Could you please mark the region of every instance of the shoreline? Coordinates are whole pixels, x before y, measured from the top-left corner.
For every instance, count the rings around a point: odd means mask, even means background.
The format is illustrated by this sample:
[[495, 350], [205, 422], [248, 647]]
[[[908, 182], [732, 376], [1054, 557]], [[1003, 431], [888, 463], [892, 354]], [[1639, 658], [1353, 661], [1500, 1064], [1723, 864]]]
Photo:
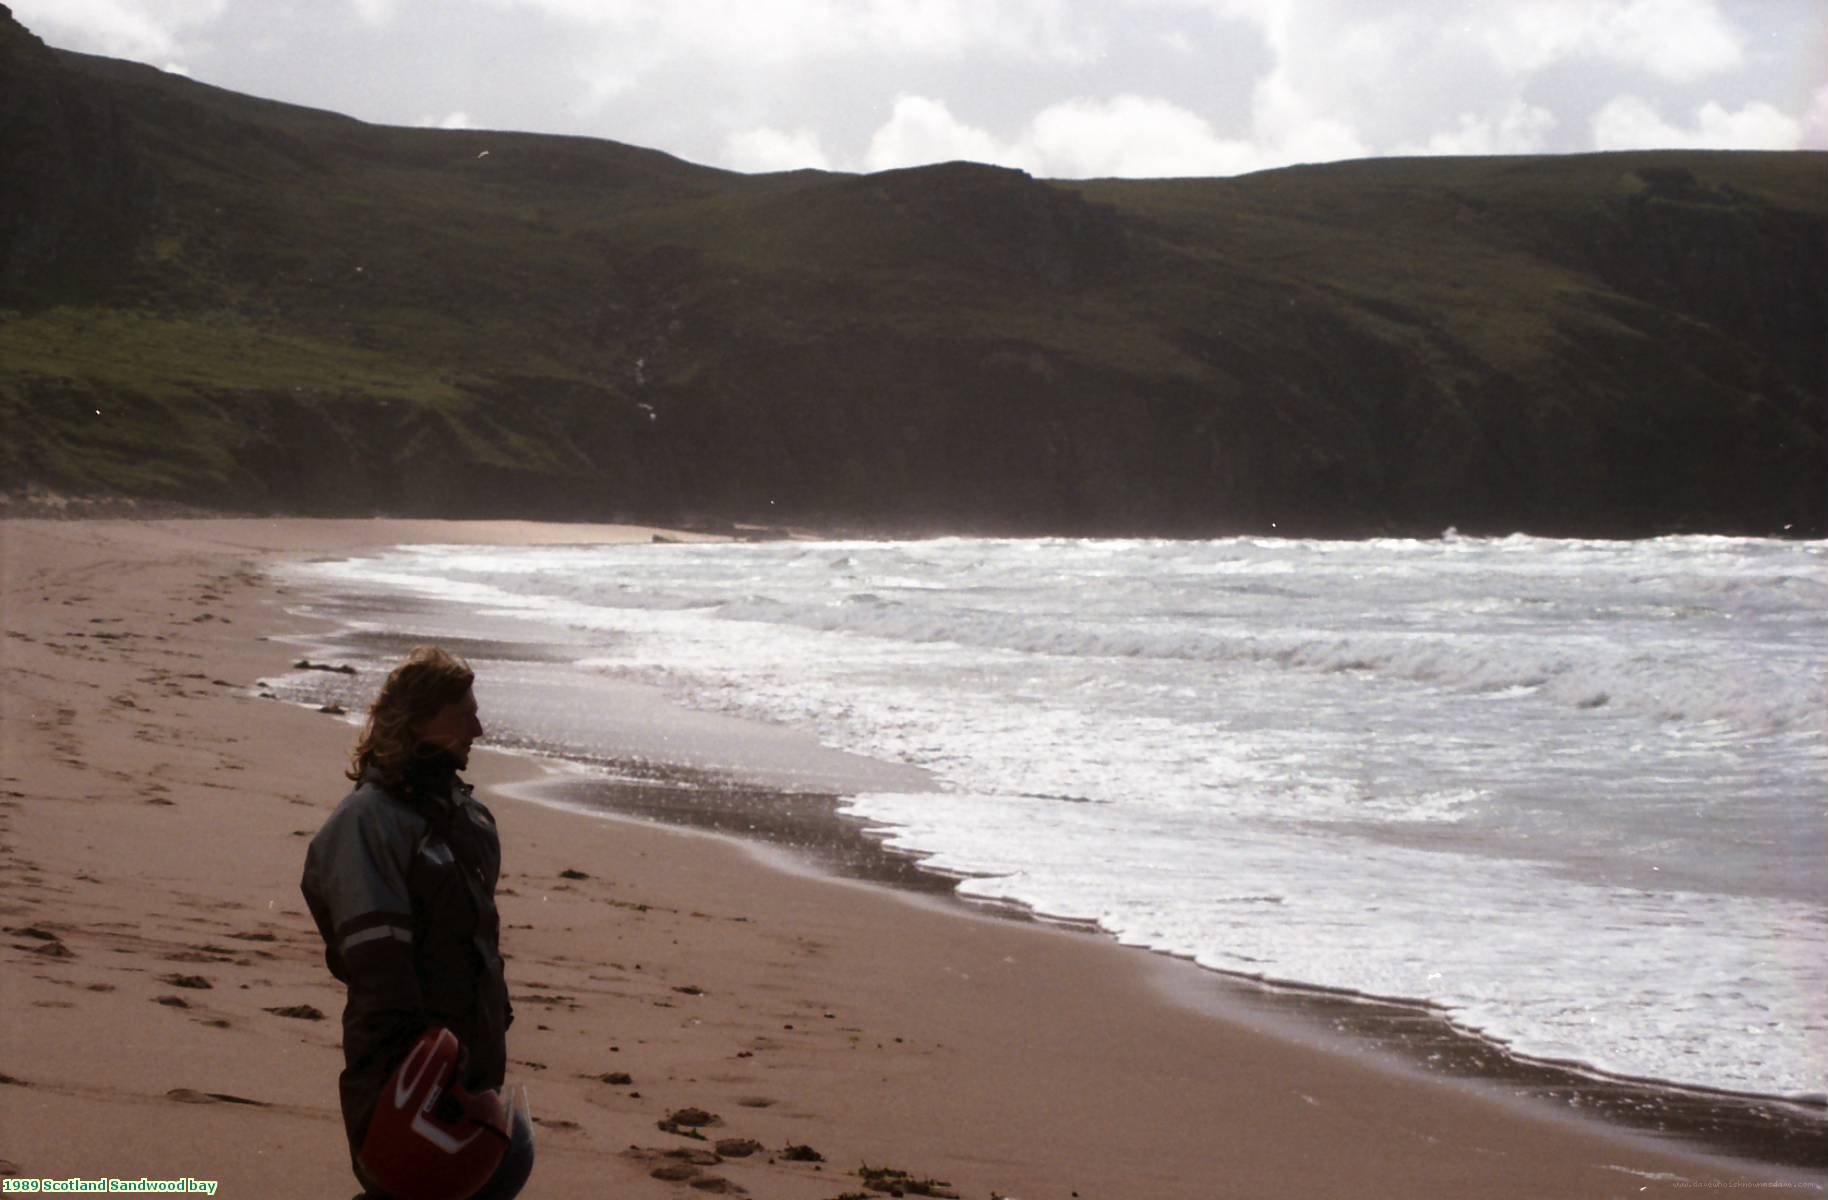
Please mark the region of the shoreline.
[[[544, 1112], [537, 1194], [562, 1194], [561, 1181], [622, 1181], [631, 1195], [683, 1195], [621, 1151], [632, 1139], [658, 1154], [678, 1141], [652, 1131], [667, 1104], [709, 1094], [730, 1129], [838, 1148], [827, 1169], [733, 1161], [714, 1170], [758, 1192], [823, 1199], [846, 1189], [844, 1154], [949, 1177], [961, 1193], [1022, 1195], [1403, 1194], [1601, 1195], [1725, 1179], [1814, 1187], [1815, 1178], [1599, 1128], [1449, 1080], [1422, 1078], [1165, 996], [1160, 968], [1191, 965], [1029, 922], [974, 918], [960, 901], [939, 912], [884, 890], [795, 875], [742, 847], [539, 807], [500, 790], [537, 765], [492, 754], [473, 771], [501, 819], [510, 860], [502, 901], [520, 1022], [510, 1039], [517, 1073], [530, 1072]], [[290, 522], [190, 525], [110, 521], [57, 533], [7, 523], [9, 737], [7, 829], [20, 854], [101, 863], [85, 872], [11, 864], [3, 902], [12, 942], [49, 932], [68, 960], [13, 948], [9, 1006], [24, 1015], [6, 1039], [5, 1159], [37, 1174], [47, 1133], [106, 1112], [130, 1117], [122, 1146], [198, 1164], [207, 1127], [245, 1143], [249, 1129], [286, 1126], [258, 1177], [288, 1196], [344, 1185], [334, 1110], [335, 1021], [307, 1025], [259, 1015], [275, 989], [310, 995], [329, 1014], [341, 1007], [296, 897], [297, 832], [322, 820], [348, 728], [285, 704], [260, 704], [202, 677], [240, 683], [284, 672], [282, 646], [254, 639], [298, 629], [258, 565], [282, 556], [426, 539], [428, 523]], [[270, 959], [197, 948], [174, 951], [223, 961], [202, 971], [271, 974], [187, 1007], [121, 1006], [173, 957], [156, 946], [99, 954], [121, 929], [213, 919], [186, 911], [185, 897], [223, 909]], [[157, 1053], [139, 1053], [124, 1071], [56, 1030], [140, 1027], [150, 1014], [180, 1023], [159, 1050], [193, 1049], [194, 1082], [161, 1091]], [[44, 1175], [92, 1174], [106, 1158], [136, 1177], [148, 1171], [86, 1133]], [[184, 862], [187, 839], [167, 816], [202, 820], [223, 842], [209, 864]], [[634, 1092], [593, 1079], [604, 1060], [638, 1066]], [[110, 753], [83, 753], [82, 729], [121, 724]], [[93, 996], [75, 975], [125, 962], [124, 975]], [[162, 806], [147, 786], [187, 772], [190, 789]], [[247, 1100], [191, 1106], [171, 1094], [186, 1090]], [[155, 661], [168, 652], [202, 668], [174, 673]], [[164, 582], [123, 595], [131, 580], [158, 575]]]
[[[1693, 1145], [1703, 1152], [1785, 1167], [1828, 1170], [1828, 1105], [1790, 1097], [1618, 1074], [1575, 1060], [1556, 1061], [1520, 1054], [1495, 1037], [1455, 1023], [1449, 1011], [1419, 999], [1375, 995], [1212, 968], [1143, 947], [1125, 946], [1191, 970], [1191, 978], [1171, 988], [1224, 1020], [1240, 1007], [1259, 1009], [1271, 1029], [1340, 1033], [1348, 1051], [1364, 1049], [1428, 1076], [1463, 1081], [1532, 1098], [1571, 1115]], [[583, 757], [563, 749], [534, 754], [587, 770], [518, 784], [521, 794], [537, 802], [551, 795], [559, 807], [723, 836], [784, 851], [792, 868], [947, 900], [961, 911], [1085, 932], [1115, 943], [1117, 938], [1094, 922], [1053, 917], [1016, 902], [987, 901], [956, 893], [957, 875], [927, 868], [922, 856], [885, 845], [868, 821], [843, 812], [844, 788], [781, 790], [780, 781], [734, 766], [712, 772], [654, 758]], [[324, 594], [345, 624], [306, 641], [314, 654], [390, 661], [433, 635], [384, 630], [425, 603], [411, 596], [359, 596], [331, 586]], [[525, 642], [459, 638], [460, 651], [481, 658], [568, 663], [565, 648]], [[651, 702], [687, 712], [656, 692]], [[855, 790], [866, 790], [867, 773], [859, 771]], [[1219, 1000], [1197, 994], [1217, 989]]]
[[[1514, 1091], [1577, 1116], [1692, 1144], [1702, 1151], [1786, 1167], [1828, 1170], [1828, 1102], [1612, 1072], [1578, 1060], [1553, 1060], [1520, 1053], [1498, 1038], [1457, 1023], [1448, 1010], [1422, 999], [1378, 995], [1215, 968], [1141, 946], [1124, 947], [1190, 967], [1195, 977], [1176, 990], [1192, 993], [1217, 985], [1224, 997], [1214, 1007], [1221, 1019], [1238, 1007], [1263, 1008], [1271, 1026], [1341, 1031], [1347, 1041], [1429, 1075]], [[970, 913], [1028, 920], [1118, 940], [1096, 922], [1055, 917], [1014, 902], [984, 900], [955, 892], [960, 876], [927, 867], [922, 856], [886, 845], [869, 821], [844, 813], [845, 787], [783, 790], [780, 781], [735, 766], [706, 771], [658, 758], [584, 757], [563, 748], [533, 753], [587, 770], [521, 785], [522, 794], [537, 802], [551, 794], [563, 809], [602, 812], [651, 824], [717, 834], [786, 851], [795, 868], [941, 898]], [[409, 596], [358, 596], [333, 586], [323, 594], [345, 624], [303, 642], [313, 654], [388, 662], [435, 635], [383, 630], [411, 616], [425, 601]], [[459, 652], [487, 659], [568, 663], [565, 648], [528, 642], [458, 637]], [[289, 690], [312, 701], [326, 697], [311, 688], [322, 678], [292, 676], [305, 682]], [[866, 790], [867, 773], [860, 772], [853, 791]], [[656, 692], [650, 702], [675, 707], [670, 699]], [[907, 791], [933, 786], [924, 780]]]
[[[1554, 1061], [1521, 1054], [1494, 1038], [1454, 1022], [1447, 1011], [1424, 1001], [1373, 995], [1210, 968], [1183, 957], [1122, 943], [1095, 922], [1054, 917], [1017, 903], [960, 896], [954, 888], [960, 877], [924, 867], [921, 856], [883, 845], [865, 821], [840, 812], [844, 797], [786, 793], [674, 769], [678, 779], [659, 788], [633, 780], [544, 778], [516, 785], [516, 791], [534, 802], [646, 824], [705, 833], [777, 851], [791, 862], [763, 855], [778, 866], [934, 898], [966, 913], [1087, 934], [1186, 973], [1182, 981], [1166, 977], [1166, 990], [1220, 1020], [1237, 1019], [1240, 1009], [1257, 1010], [1267, 1027], [1298, 1035], [1330, 1029], [1354, 1048], [1389, 1057], [1405, 1069], [1524, 1096], [1575, 1116], [1753, 1163], [1816, 1170], [1828, 1169], [1828, 1106], [1800, 1099], [1611, 1073], [1578, 1061]], [[760, 823], [743, 821], [753, 810], [655, 802], [654, 794], [723, 795], [777, 807]]]

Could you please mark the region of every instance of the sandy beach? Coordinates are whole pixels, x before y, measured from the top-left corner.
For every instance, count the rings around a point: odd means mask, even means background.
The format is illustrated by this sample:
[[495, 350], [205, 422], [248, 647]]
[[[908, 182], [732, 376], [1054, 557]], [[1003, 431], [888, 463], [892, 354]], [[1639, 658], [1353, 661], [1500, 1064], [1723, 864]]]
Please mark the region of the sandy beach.
[[[1519, 1100], [1500, 1086], [1434, 1078], [1297, 1023], [1226, 1010], [1188, 966], [1070, 930], [976, 914], [940, 898], [820, 875], [733, 840], [555, 809], [514, 790], [544, 770], [530, 759], [487, 753], [467, 773], [498, 817], [505, 852], [500, 906], [517, 1020], [509, 1038], [511, 1080], [527, 1084], [538, 1126], [538, 1164], [526, 1196], [747, 1194], [796, 1200], [901, 1192], [1008, 1200], [1308, 1196], [1647, 1197], [1722, 1186], [1822, 1190], [1821, 1177], [1711, 1157]], [[246, 520], [0, 522], [5, 637], [0, 786], [0, 918], [6, 1021], [0, 1057], [0, 1172], [23, 1179], [214, 1179], [222, 1196], [327, 1197], [353, 1193], [335, 1101], [342, 1001], [297, 888], [306, 839], [343, 794], [351, 726], [333, 716], [253, 695], [255, 681], [287, 672], [299, 654], [280, 638], [309, 628], [265, 569], [279, 560], [411, 542], [650, 541], [654, 529], [501, 522]], [[864, 1178], [864, 1166], [908, 1174]]]

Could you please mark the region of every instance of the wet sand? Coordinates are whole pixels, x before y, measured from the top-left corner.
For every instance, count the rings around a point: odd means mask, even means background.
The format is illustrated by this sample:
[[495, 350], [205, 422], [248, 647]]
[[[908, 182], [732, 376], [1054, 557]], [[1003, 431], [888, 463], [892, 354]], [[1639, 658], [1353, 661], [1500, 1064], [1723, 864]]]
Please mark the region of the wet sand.
[[[1768, 1164], [1828, 1172], [1828, 1115], [1821, 1106], [1606, 1076], [1577, 1066], [1523, 1059], [1490, 1039], [1455, 1026], [1443, 1013], [1427, 1007], [1242, 978], [1186, 964], [1185, 971], [1163, 976], [1164, 985], [1180, 1000], [1223, 1019], [1252, 1018], [1298, 1037], [1306, 1030], [1331, 1030], [1348, 1049], [1386, 1055], [1403, 1067], [1476, 1084], [1712, 1153]], [[1044, 920], [1023, 907], [958, 899], [953, 889], [958, 878], [924, 868], [916, 857], [883, 845], [864, 822], [843, 815], [840, 796], [776, 791], [713, 775], [676, 770], [657, 772], [630, 763], [619, 778], [529, 783], [528, 794], [653, 822], [768, 842], [817, 872], [953, 899], [979, 913], [1023, 921]], [[1108, 936], [1089, 922], [1051, 922], [1096, 937]]]
[[[948, 1182], [928, 1190], [975, 1197], [1448, 1196], [1641, 1196], [1736, 1184], [1819, 1188], [1823, 1175], [1718, 1158], [1588, 1121], [1488, 1083], [1430, 1076], [1321, 1028], [1188, 988], [1194, 969], [1069, 930], [978, 915], [954, 901], [785, 867], [780, 854], [727, 838], [579, 814], [523, 798], [541, 766], [523, 757], [479, 755], [470, 774], [502, 825], [504, 941], [519, 1019], [510, 1037], [511, 1076], [530, 1087], [541, 1155], [528, 1196], [748, 1194], [816, 1200], [867, 1191], [863, 1165]], [[302, 706], [255, 698], [254, 680], [283, 676], [298, 653], [280, 637], [311, 631], [264, 569], [277, 559], [415, 541], [648, 540], [652, 531], [485, 523], [246, 521], [0, 522], [5, 624], [0, 896], [7, 1025], [0, 1047], [0, 1169], [22, 1177], [218, 1178], [222, 1195], [337, 1196], [351, 1193], [334, 1096], [341, 999], [296, 888], [305, 839], [341, 795], [350, 725]], [[715, 1118], [704, 1126], [666, 1118], [690, 1107]]]

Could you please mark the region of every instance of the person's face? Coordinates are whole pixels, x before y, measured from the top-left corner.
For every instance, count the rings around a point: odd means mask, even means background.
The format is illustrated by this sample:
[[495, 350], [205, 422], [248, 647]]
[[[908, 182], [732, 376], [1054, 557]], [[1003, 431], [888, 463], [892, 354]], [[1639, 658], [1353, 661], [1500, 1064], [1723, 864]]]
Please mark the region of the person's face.
[[483, 735], [483, 729], [478, 716], [478, 705], [473, 692], [467, 692], [462, 699], [446, 705], [431, 717], [414, 725], [414, 732], [420, 744], [432, 746], [448, 754], [460, 768], [467, 766], [471, 743]]

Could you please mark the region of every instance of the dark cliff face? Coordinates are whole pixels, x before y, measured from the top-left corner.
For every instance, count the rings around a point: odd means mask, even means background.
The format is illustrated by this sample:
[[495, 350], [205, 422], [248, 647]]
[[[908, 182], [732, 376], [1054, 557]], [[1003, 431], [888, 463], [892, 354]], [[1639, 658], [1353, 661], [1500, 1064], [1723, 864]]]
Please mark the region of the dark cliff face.
[[1532, 532], [1626, 536], [1681, 530], [1828, 535], [1828, 155], [1681, 153], [1347, 163], [1232, 179], [1047, 183], [1010, 170], [958, 163], [860, 177], [811, 172], [745, 178], [614, 143], [482, 132], [389, 129], [226, 92], [129, 64], [52, 51], [0, 16], [0, 308], [23, 310], [0, 324], [0, 492], [29, 484], [257, 511], [797, 520], [902, 529], [1115, 534]]
[[1766, 203], [1726, 181], [1705, 185], [1685, 166], [1641, 167], [1630, 174], [1643, 185], [1639, 192], [1606, 204], [1566, 242], [1595, 275], [1617, 291], [1673, 319], [1687, 319], [1765, 360], [1769, 371], [1817, 391], [1828, 378], [1828, 304], [1823, 298], [1828, 272], [1828, 222]]
[[120, 277], [157, 201], [157, 181], [130, 144], [122, 115], [108, 94], [86, 90], [63, 74], [53, 53], [0, 6], [0, 162], [7, 165], [6, 186], [0, 193], [0, 300], [27, 304], [55, 297], [86, 295]]
[[1628, 302], [1611, 304], [1611, 315], [1630, 333], [1594, 347], [1592, 370], [1615, 389], [1639, 388], [1650, 399], [1641, 412], [1613, 412], [1597, 425], [1601, 453], [1612, 462], [1619, 486], [1606, 500], [1615, 507], [1678, 516], [1689, 526], [1706, 527], [1708, 510], [1730, 495], [1780, 529], [1784, 523], [1821, 532], [1828, 509], [1828, 251], [1828, 221], [1767, 202], [1724, 179], [1705, 183], [1686, 165], [1658, 165], [1629, 172], [1642, 188], [1605, 205], [1566, 240], [1592, 274]]

